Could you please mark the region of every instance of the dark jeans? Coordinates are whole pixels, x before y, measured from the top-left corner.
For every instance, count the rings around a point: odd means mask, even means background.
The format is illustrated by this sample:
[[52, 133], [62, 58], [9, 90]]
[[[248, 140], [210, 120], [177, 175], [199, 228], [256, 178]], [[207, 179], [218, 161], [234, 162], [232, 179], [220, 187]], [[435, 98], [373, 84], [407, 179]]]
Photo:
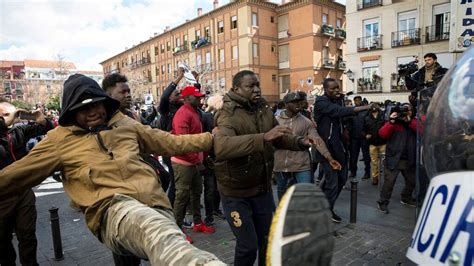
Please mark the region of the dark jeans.
[[168, 197], [170, 201], [172, 207], [174, 206], [175, 196], [176, 191], [175, 186], [175, 182], [174, 173], [171, 161], [171, 158], [169, 157], [162, 156], [162, 160], [165, 165], [167, 166], [170, 177], [168, 191]]
[[16, 255], [12, 242], [13, 230], [15, 231], [18, 242], [19, 255], [21, 265], [38, 265], [36, 256], [37, 242], [36, 236], [35, 234], [37, 214], [35, 206], [35, 195], [31, 189], [27, 189], [19, 195], [15, 195], [7, 199], [0, 202], [0, 265], [15, 265]]
[[392, 170], [385, 167], [384, 170], [384, 182], [380, 193], [380, 197], [379, 202], [384, 202], [388, 204], [392, 194], [393, 188], [395, 184], [398, 174], [401, 172], [404, 177], [405, 181], [405, 186], [402, 191], [401, 196], [403, 201], [412, 201], [412, 194], [414, 190], [416, 180], [415, 169], [408, 167], [408, 161], [404, 160], [400, 160], [398, 164], [396, 169]]
[[229, 224], [236, 239], [236, 243], [234, 261], [234, 266], [253, 266], [258, 254], [258, 265], [265, 266], [265, 255], [269, 231], [273, 215], [275, 209], [275, 205], [272, 192], [268, 192], [263, 194], [247, 198], [226, 197], [221, 194], [221, 198], [226, 219]]
[[220, 197], [217, 191], [217, 184], [215, 175], [213, 170], [211, 169], [206, 169], [206, 171], [202, 173], [204, 181], [204, 196], [205, 214], [206, 218], [211, 220], [212, 222], [213, 220], [213, 212], [217, 211], [219, 209], [220, 201]]
[[365, 166], [365, 172], [370, 178], [370, 165], [371, 161], [370, 158], [369, 145], [366, 139], [358, 139], [352, 138], [351, 141], [350, 165], [350, 170], [352, 174], [356, 175], [357, 171], [357, 166], [359, 154], [359, 153], [362, 148], [362, 152]]
[[340, 171], [333, 170], [327, 161], [321, 163], [323, 167], [324, 171], [325, 177], [324, 181], [321, 187], [327, 198], [330, 204], [330, 208], [333, 209], [335, 203], [347, 180], [347, 166], [345, 163], [341, 163], [342, 167]]

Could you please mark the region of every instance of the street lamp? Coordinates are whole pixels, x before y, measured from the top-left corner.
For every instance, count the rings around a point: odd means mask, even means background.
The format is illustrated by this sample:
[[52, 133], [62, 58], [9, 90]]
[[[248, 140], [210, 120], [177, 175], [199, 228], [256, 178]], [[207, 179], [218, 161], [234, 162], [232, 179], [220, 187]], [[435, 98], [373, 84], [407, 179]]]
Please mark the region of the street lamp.
[[352, 81], [350, 82], [354, 82], [355, 77], [354, 72], [352, 72], [349, 68], [345, 73], [348, 79]]

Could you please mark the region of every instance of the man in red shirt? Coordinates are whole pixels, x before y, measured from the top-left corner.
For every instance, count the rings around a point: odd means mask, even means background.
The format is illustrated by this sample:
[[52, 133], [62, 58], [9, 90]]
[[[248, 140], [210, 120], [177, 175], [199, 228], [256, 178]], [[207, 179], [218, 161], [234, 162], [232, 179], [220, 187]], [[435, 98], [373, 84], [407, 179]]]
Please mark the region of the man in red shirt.
[[[203, 152], [194, 152], [183, 155], [171, 157], [171, 161], [175, 177], [176, 195], [174, 206], [174, 213], [178, 226], [182, 228], [183, 220], [185, 216], [186, 208], [189, 198], [191, 206], [190, 206], [193, 217], [193, 232], [215, 233], [215, 229], [202, 222], [200, 210], [200, 198], [202, 191], [202, 179], [200, 173], [201, 168], [203, 168]], [[173, 119], [173, 128], [172, 133], [176, 135], [189, 134], [198, 134], [203, 132], [203, 127], [200, 115], [198, 109], [200, 105], [200, 100], [205, 95], [201, 93], [198, 88], [191, 86], [187, 86], [180, 92], [184, 100], [184, 104], [176, 113]], [[188, 235], [188, 240], [191, 241]]]

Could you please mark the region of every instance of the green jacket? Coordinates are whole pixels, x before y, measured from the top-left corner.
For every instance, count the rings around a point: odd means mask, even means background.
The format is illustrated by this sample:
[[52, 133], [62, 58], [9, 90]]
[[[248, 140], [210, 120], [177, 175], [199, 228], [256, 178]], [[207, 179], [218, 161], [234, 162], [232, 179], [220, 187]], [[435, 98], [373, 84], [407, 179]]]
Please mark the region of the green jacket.
[[214, 151], [216, 156], [215, 169], [219, 192], [228, 197], [251, 197], [263, 193], [271, 191], [271, 179], [273, 167], [273, 155], [275, 148], [294, 150], [301, 150], [307, 147], [299, 145], [303, 137], [287, 135], [272, 143], [264, 142], [264, 133], [269, 131], [278, 124], [271, 109], [263, 99], [255, 106], [252, 106], [248, 100], [231, 91], [224, 96], [224, 103], [222, 109], [217, 111], [214, 118], [215, 126], [219, 129], [215, 130]]

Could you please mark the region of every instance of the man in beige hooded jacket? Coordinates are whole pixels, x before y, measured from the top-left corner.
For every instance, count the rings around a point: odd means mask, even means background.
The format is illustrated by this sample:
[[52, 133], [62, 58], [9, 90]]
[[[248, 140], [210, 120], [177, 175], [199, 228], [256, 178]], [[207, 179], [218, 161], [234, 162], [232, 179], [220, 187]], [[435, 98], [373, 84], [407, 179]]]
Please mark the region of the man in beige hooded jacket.
[[95, 236], [117, 254], [131, 255], [150, 260], [152, 265], [224, 265], [213, 254], [197, 249], [186, 241], [183, 233], [176, 225], [169, 200], [155, 177], [156, 173], [140, 156], [140, 152], [157, 153], [168, 156], [212, 149], [213, 136], [209, 133], [177, 136], [142, 125], [118, 111], [119, 102], [108, 96], [94, 80], [79, 74], [71, 76], [65, 83], [62, 104], [63, 110], [59, 119], [60, 126], [48, 133], [46, 138], [42, 141], [25, 157], [0, 171], [0, 198], [6, 198], [25, 189], [39, 184], [55, 171], [62, 171], [64, 189], [74, 203], [78, 205], [84, 214], [87, 225]]

